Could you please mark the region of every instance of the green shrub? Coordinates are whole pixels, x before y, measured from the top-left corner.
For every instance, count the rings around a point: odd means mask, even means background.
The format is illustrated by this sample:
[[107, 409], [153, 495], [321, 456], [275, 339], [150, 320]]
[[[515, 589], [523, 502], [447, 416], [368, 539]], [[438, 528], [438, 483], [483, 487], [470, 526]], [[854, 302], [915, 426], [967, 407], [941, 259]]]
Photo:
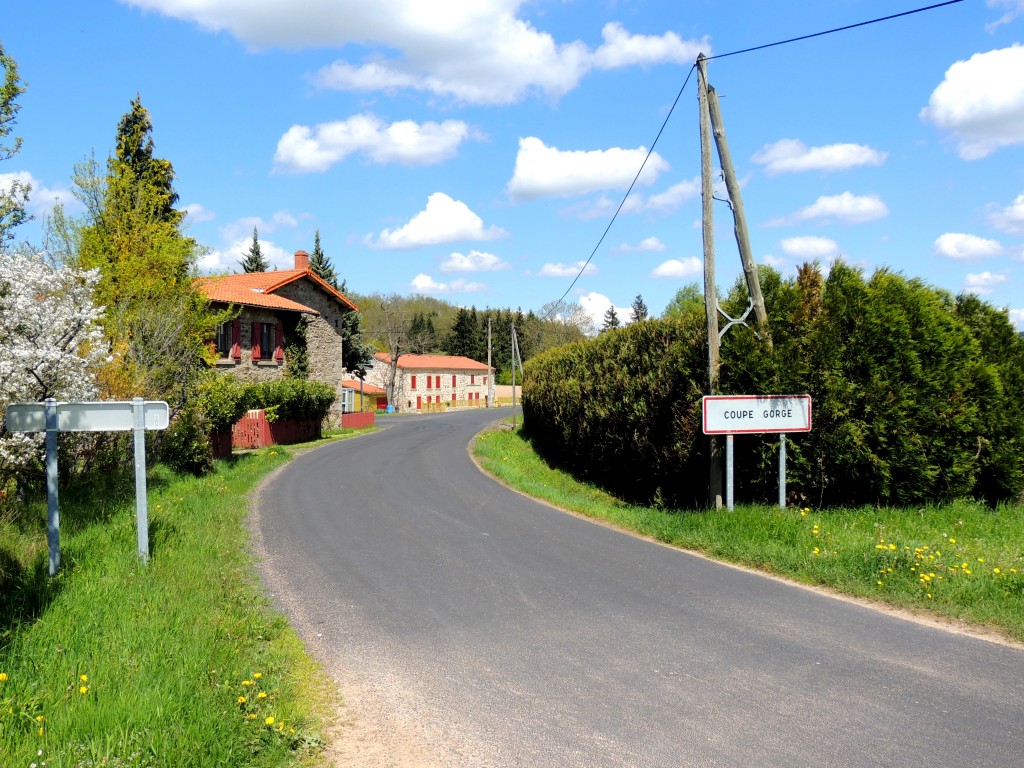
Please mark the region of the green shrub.
[[246, 408], [246, 386], [233, 376], [211, 372], [199, 384], [196, 394], [197, 405], [202, 411], [212, 431], [217, 431], [229, 428], [244, 415]]
[[206, 474], [212, 470], [214, 461], [209, 436], [211, 429], [210, 424], [201, 408], [190, 404], [178, 412], [162, 435], [160, 443], [160, 452], [161, 460], [177, 472], [186, 472], [198, 476]]
[[336, 396], [336, 389], [323, 382], [294, 379], [281, 380], [250, 385], [245, 390], [244, 401], [246, 409], [265, 409], [276, 408], [278, 419], [321, 420], [326, 417]]

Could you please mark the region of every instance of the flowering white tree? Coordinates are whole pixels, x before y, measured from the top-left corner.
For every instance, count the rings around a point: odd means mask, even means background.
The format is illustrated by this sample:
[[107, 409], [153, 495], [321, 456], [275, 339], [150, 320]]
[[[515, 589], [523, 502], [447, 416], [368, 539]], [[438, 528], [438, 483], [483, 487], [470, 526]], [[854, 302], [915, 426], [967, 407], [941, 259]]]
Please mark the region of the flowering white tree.
[[[108, 359], [102, 333], [97, 322], [103, 310], [92, 305], [92, 293], [99, 276], [96, 270], [85, 272], [52, 266], [36, 255], [0, 252], [0, 411], [13, 402], [38, 402], [50, 397], [66, 401], [87, 399], [95, 395], [94, 369]], [[0, 475], [26, 466], [41, 450], [43, 435], [3, 432], [0, 436]]]

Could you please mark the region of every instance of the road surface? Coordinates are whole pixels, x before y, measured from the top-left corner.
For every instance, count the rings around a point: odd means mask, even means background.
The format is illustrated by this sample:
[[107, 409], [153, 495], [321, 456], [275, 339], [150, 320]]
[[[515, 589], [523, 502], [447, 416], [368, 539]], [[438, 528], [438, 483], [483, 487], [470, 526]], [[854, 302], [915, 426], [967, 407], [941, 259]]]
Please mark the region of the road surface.
[[263, 487], [255, 518], [268, 586], [331, 673], [361, 687], [394, 722], [414, 722], [441, 766], [672, 766], [1024, 766], [1024, 650], [914, 622], [639, 539], [533, 502], [481, 474], [467, 454], [467, 444], [477, 431], [509, 409], [383, 418], [377, 433], [328, 445], [298, 457]]

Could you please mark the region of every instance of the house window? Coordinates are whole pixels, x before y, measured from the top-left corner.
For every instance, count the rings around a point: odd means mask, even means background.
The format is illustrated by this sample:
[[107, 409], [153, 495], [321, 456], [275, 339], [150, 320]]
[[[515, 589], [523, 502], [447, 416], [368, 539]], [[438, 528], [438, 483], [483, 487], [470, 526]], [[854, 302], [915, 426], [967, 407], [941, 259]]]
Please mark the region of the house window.
[[452, 375], [452, 383], [451, 385], [454, 389], [456, 386], [456, 375]]
[[216, 349], [219, 357], [230, 357], [233, 344], [232, 322], [227, 322], [218, 326], [216, 340]]
[[483, 378], [483, 385], [487, 386], [487, 378], [485, 375]]
[[440, 375], [436, 375], [438, 376], [435, 376], [435, 388], [439, 389], [441, 388], [440, 379]]
[[411, 378], [411, 389], [414, 390], [416, 389], [416, 375], [412, 375]]
[[274, 327], [272, 323], [262, 323], [260, 327], [260, 359], [268, 360], [272, 358], [272, 354], [274, 349], [273, 335]]
[[472, 373], [470, 379], [471, 377], [470, 383], [471, 385], [475, 384], [475, 375], [472, 375]]
[[432, 377], [428, 375], [426, 378], [426, 387], [429, 391], [432, 387]]

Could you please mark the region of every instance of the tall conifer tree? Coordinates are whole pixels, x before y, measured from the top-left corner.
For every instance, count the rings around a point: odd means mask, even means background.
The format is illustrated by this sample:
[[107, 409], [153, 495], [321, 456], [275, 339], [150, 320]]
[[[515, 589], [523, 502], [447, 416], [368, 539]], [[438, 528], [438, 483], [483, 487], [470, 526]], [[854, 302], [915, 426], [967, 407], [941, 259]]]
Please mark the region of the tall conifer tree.
[[321, 247], [320, 236], [318, 228], [315, 233], [313, 253], [311, 254], [309, 265], [312, 272], [335, 288], [338, 288], [337, 275], [330, 261], [325, 255]]
[[243, 254], [243, 259], [238, 262], [245, 273], [265, 272], [269, 270], [269, 263], [263, 255], [259, 244], [257, 227], [254, 226], [252, 240], [249, 250]]

